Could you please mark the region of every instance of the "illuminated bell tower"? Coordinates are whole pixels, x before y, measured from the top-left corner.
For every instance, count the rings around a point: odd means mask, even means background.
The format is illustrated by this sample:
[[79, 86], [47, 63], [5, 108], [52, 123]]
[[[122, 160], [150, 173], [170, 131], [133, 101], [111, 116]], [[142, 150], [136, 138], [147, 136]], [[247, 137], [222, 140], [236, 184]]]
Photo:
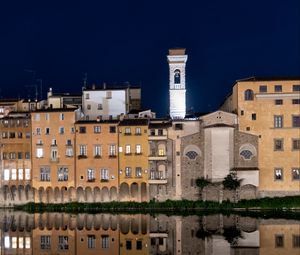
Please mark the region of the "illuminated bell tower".
[[169, 99], [170, 107], [169, 111], [171, 119], [184, 119], [186, 114], [186, 98], [185, 75], [185, 69], [187, 58], [188, 57], [185, 53], [185, 49], [182, 48], [178, 49], [169, 49], [169, 55], [167, 56], [169, 65]]

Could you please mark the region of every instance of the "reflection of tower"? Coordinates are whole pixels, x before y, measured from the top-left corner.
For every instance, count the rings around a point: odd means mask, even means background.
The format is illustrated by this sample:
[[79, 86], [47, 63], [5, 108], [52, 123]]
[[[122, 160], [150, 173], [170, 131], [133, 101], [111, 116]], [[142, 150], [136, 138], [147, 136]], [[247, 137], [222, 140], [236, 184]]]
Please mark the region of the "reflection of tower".
[[185, 76], [185, 68], [187, 59], [187, 55], [185, 55], [185, 49], [169, 49], [169, 55], [167, 56], [169, 65], [169, 81], [170, 111], [170, 117], [173, 119], [184, 119], [186, 112], [186, 99]]

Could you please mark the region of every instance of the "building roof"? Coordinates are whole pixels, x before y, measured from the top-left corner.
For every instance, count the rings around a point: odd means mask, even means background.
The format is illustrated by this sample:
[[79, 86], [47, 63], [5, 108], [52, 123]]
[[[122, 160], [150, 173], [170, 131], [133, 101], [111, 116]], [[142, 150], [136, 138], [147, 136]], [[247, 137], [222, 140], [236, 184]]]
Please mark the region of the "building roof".
[[74, 123], [76, 124], [115, 124], [119, 123], [119, 120], [79, 120]]
[[148, 125], [149, 121], [150, 120], [142, 118], [139, 118], [135, 119], [125, 119], [121, 121], [119, 125], [122, 126], [131, 126], [144, 125], [142, 126]]
[[105, 91], [110, 90], [108, 91], [114, 90], [118, 90], [135, 89], [141, 89], [141, 86], [137, 85], [126, 84], [122, 85], [123, 84], [119, 85], [105, 84], [106, 85], [98, 86], [90, 86], [83, 89], [83, 91]]
[[280, 76], [274, 77], [254, 76], [252, 77], [245, 78], [241, 79], [235, 81], [238, 82], [256, 81], [283, 81], [296, 80], [300, 80], [300, 76]]
[[79, 108], [48, 108], [46, 109], [38, 109], [33, 112], [73, 112]]
[[163, 122], [151, 123], [150, 121], [149, 128], [151, 129], [166, 128], [170, 127], [172, 126], [172, 122], [168, 121], [169, 122]]

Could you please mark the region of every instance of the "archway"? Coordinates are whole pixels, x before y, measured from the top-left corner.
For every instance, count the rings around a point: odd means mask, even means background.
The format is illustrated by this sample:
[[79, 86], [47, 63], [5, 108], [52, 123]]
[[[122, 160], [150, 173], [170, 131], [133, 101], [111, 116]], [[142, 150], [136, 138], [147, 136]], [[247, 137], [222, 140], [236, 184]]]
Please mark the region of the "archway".
[[90, 203], [94, 202], [94, 197], [93, 196], [92, 189], [89, 187], [88, 186], [85, 190], [86, 200], [86, 202]]
[[132, 183], [130, 188], [131, 192], [131, 194], [132, 200], [137, 201], [139, 201], [139, 195], [138, 184], [136, 183]]
[[101, 202], [101, 195], [100, 188], [99, 187], [95, 187], [94, 190], [94, 201], [97, 202]]
[[129, 199], [129, 185], [126, 183], [122, 183], [120, 186], [119, 197], [120, 201], [128, 201]]
[[80, 202], [85, 202], [84, 193], [84, 192], [82, 187], [78, 187], [76, 192], [77, 194], [77, 201]]
[[143, 202], [147, 202], [148, 200], [147, 184], [144, 182], [142, 182], [141, 185], [141, 201]]
[[47, 203], [54, 203], [54, 193], [52, 188], [50, 187], [49, 186], [46, 190], [46, 199]]
[[101, 195], [103, 203], [104, 202], [108, 202], [109, 200], [109, 191], [107, 187], [103, 187], [101, 191]]
[[115, 187], [111, 187], [110, 191], [111, 201], [117, 201], [118, 199], [117, 188]]

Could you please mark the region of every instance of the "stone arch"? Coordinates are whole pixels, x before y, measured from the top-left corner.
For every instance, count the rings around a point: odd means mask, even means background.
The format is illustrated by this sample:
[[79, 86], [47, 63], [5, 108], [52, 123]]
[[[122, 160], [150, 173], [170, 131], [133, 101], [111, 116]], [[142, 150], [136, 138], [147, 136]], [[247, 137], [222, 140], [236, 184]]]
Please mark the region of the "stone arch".
[[67, 187], [65, 186], [64, 185], [61, 189], [61, 195], [62, 203], [66, 203], [69, 202], [69, 197], [68, 192], [69, 194]]
[[107, 187], [103, 187], [101, 191], [101, 200], [104, 202], [108, 202], [110, 200], [109, 195], [109, 191]]
[[45, 202], [46, 198], [46, 194], [44, 188], [42, 187], [41, 186], [38, 190], [38, 199], [40, 203]]
[[60, 214], [55, 213], [54, 216], [54, 228], [57, 230], [59, 230], [62, 225], [62, 219]]
[[118, 226], [118, 219], [116, 215], [111, 215], [111, 230], [113, 231], [117, 230]]
[[74, 187], [70, 187], [68, 190], [69, 196], [69, 202], [72, 202], [77, 201], [77, 197], [76, 190]]
[[121, 183], [120, 188], [119, 195], [120, 201], [128, 201], [129, 199], [129, 185], [126, 183]]
[[178, 70], [177, 68], [174, 72], [174, 84], [180, 84], [181, 82], [181, 76], [179, 68]]
[[132, 183], [130, 187], [131, 197], [134, 201], [139, 201], [139, 194], [140, 196], [139, 192], [139, 188], [137, 183], [135, 182], [133, 183]]
[[136, 234], [135, 235], [139, 233], [139, 225], [138, 218], [135, 218], [135, 217], [131, 219], [131, 230], [132, 234]]
[[103, 214], [102, 217], [102, 222], [101, 220], [102, 224], [102, 229], [106, 231], [110, 228], [110, 216], [107, 214]]
[[54, 190], [54, 202], [57, 203], [61, 203], [61, 199], [62, 201], [61, 196], [61, 192], [59, 187], [55, 187]]
[[101, 202], [101, 195], [100, 188], [99, 187], [95, 187], [94, 190], [94, 201], [97, 202]]
[[239, 193], [239, 198], [242, 199], [253, 199], [257, 198], [257, 187], [253, 185], [249, 184], [248, 184], [241, 186]]
[[76, 222], [77, 228], [79, 230], [83, 230], [85, 222], [85, 215], [83, 214], [78, 214], [77, 217], [77, 222], [76, 220], [77, 224]]
[[147, 215], [141, 215], [141, 232], [143, 235], [147, 234], [148, 229], [147, 228], [147, 221], [148, 223], [147, 219]]
[[90, 203], [94, 202], [94, 198], [91, 187], [86, 187], [85, 190], [86, 202]]
[[9, 189], [8, 185], [4, 185], [3, 190], [3, 195], [4, 201], [6, 201], [10, 199], [9, 190]]
[[94, 220], [94, 215], [92, 214], [87, 214], [86, 217], [86, 228], [87, 230], [91, 230], [93, 226]]
[[120, 230], [122, 234], [127, 235], [129, 232], [129, 227], [130, 225], [129, 220], [123, 217], [121, 218], [120, 219]]
[[34, 190], [29, 184], [25, 186], [25, 196], [27, 201], [29, 200], [33, 200], [34, 196]]
[[191, 144], [187, 146], [186, 146], [183, 153], [183, 156], [190, 160], [196, 160], [199, 155], [201, 158], [201, 151], [198, 146], [194, 145], [195, 144]]
[[85, 202], [85, 198], [84, 191], [82, 187], [78, 187], [76, 191], [77, 197], [77, 201], [80, 202]]
[[251, 160], [252, 158], [257, 156], [257, 151], [254, 145], [253, 145], [249, 143], [245, 144], [244, 144], [240, 146], [239, 150], [239, 154], [242, 159], [247, 160]]
[[148, 200], [147, 184], [144, 182], [142, 182], [141, 185], [141, 202], [147, 202]]
[[47, 203], [54, 203], [54, 192], [52, 188], [51, 187], [47, 187], [46, 192], [46, 199]]
[[117, 201], [118, 199], [117, 188], [115, 187], [111, 187], [110, 190], [110, 200], [113, 201]]
[[18, 193], [19, 201], [22, 203], [26, 203], [24, 202], [28, 199], [26, 199], [25, 188], [23, 185], [19, 185], [18, 188]]
[[17, 187], [14, 185], [10, 187], [11, 199], [13, 201], [18, 200]]

